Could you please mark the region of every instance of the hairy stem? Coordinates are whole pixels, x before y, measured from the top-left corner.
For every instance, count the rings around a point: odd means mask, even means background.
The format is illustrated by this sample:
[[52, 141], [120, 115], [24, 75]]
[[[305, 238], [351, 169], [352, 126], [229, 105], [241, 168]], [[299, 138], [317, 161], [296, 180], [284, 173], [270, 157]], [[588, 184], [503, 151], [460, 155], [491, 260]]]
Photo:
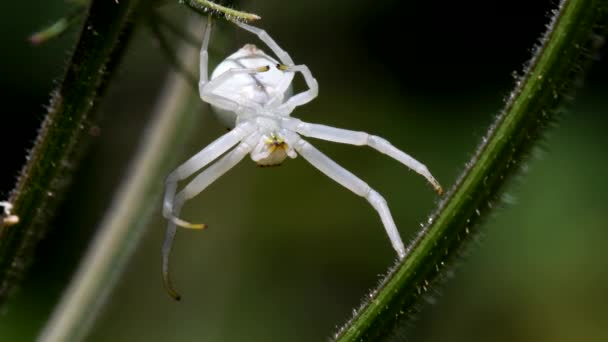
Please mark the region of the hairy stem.
[[[189, 136], [188, 131], [200, 125], [194, 123], [200, 115], [201, 102], [190, 80], [184, 77], [181, 69], [170, 75], [168, 82], [156, 108], [155, 113], [126, 176], [99, 228], [98, 233], [88, 250], [74, 277], [39, 338], [40, 341], [77, 341], [85, 338], [100, 309], [108, 297], [146, 227], [147, 220], [159, 205], [162, 188], [162, 180], [168, 172], [168, 166], [174, 164], [176, 155], [174, 151], [179, 150]], [[180, 56], [186, 72], [190, 73], [198, 61], [198, 51], [188, 47], [189, 43], [182, 43], [176, 54]]]
[[377, 289], [372, 292], [371, 298], [336, 335], [337, 341], [375, 341], [390, 338], [397, 325], [411, 319], [416, 310], [415, 306], [424, 295], [444, 277], [451, 263], [491, 211], [506, 183], [519, 169], [518, 165], [547, 129], [547, 124], [555, 119], [564, 100], [568, 97], [594, 53], [601, 44], [608, 25], [608, 0], [563, 0], [555, 12], [551, 23], [540, 41], [535, 53], [508, 99], [504, 108], [486, 134], [464, 172], [412, 243], [408, 246], [406, 258], [390, 272]]
[[203, 14], [210, 14], [223, 15], [227, 20], [236, 19], [245, 21], [249, 21], [258, 20], [262, 18], [256, 14], [240, 11], [238, 11], [228, 7], [220, 5], [211, 1], [205, 0], [181, 0], [184, 4], [196, 11]]
[[17, 183], [10, 196], [9, 201], [13, 207], [12, 214], [19, 218], [19, 223], [10, 226], [0, 221], [0, 305], [4, 304], [11, 291], [15, 289], [27, 266], [31, 263], [34, 247], [47, 231], [52, 211], [62, 196], [75, 165], [79, 148], [88, 136], [88, 121], [105, 88], [107, 81], [111, 76], [130, 35], [132, 24], [128, 20], [131, 11], [137, 3], [137, 0], [124, 0], [118, 5], [112, 1], [102, 0], [95, 0], [91, 4], [83, 29], [62, 82], [58, 89], [54, 91], [50, 107], [41, 127], [36, 141], [21, 172]]

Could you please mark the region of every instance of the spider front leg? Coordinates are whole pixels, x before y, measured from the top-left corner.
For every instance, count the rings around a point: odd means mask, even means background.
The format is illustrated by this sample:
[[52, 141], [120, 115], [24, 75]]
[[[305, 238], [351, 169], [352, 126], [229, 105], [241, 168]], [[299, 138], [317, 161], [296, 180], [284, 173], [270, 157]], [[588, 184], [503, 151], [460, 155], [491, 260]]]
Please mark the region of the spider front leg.
[[[241, 161], [252, 149], [260, 138], [259, 134], [255, 133], [250, 135], [240, 144], [230, 152], [202, 172], [197, 176], [179, 192], [172, 203], [172, 216], [175, 217], [179, 214], [184, 203], [201, 192], [211, 184]], [[168, 224], [162, 248], [162, 274], [165, 287], [170, 296], [176, 300], [180, 300], [180, 296], [173, 288], [169, 272], [169, 259], [172, 248], [173, 241], [176, 233], [176, 226], [177, 222], [171, 219]]]
[[261, 110], [261, 105], [244, 97], [240, 98], [238, 102], [218, 94], [213, 91], [236, 75], [243, 74], [256, 74], [265, 72], [269, 70], [271, 66], [261, 66], [263, 67], [251, 68], [232, 68], [224, 72], [212, 80], [202, 86], [199, 85], [199, 93], [202, 100], [212, 105], [231, 112], [241, 112], [243, 107], [251, 111], [257, 112]]
[[301, 72], [309, 89], [301, 92], [289, 98], [285, 103], [280, 106], [280, 109], [287, 109], [290, 113], [295, 107], [303, 105], [311, 101], [318, 96], [318, 83], [307, 66], [305, 65], [295, 65], [293, 66], [281, 65], [276, 66], [282, 71], [295, 72]]
[[268, 66], [257, 68], [235, 68], [228, 70], [213, 80], [209, 80], [208, 65], [208, 49], [210, 38], [212, 23], [211, 17], [209, 17], [204, 29], [203, 40], [200, 51], [199, 68], [200, 77], [198, 86], [200, 98], [211, 104], [229, 111], [237, 111], [240, 107], [259, 108], [259, 104], [243, 99], [242, 103], [238, 103], [226, 97], [214, 93], [213, 91], [233, 76], [239, 74], [254, 74], [270, 70]]
[[312, 165], [318, 169], [323, 173], [335, 181], [368, 201], [378, 213], [384, 226], [393, 247], [401, 260], [405, 255], [405, 248], [395, 224], [385, 199], [366, 183], [344, 168], [339, 165], [302, 138], [295, 143], [295, 148], [298, 153]]
[[398, 161], [427, 179], [427, 180], [434, 188], [439, 195], [443, 195], [443, 190], [440, 184], [432, 175], [426, 166], [406, 153], [400, 150], [384, 139], [364, 132], [348, 130], [317, 124], [306, 123], [296, 119], [289, 119], [288, 123], [291, 129], [302, 135], [333, 142], [355, 145], [360, 146], [366, 145]]
[[237, 20], [232, 20], [232, 22], [243, 29], [252, 33], [256, 35], [260, 40], [266, 44], [279, 59], [284, 65], [291, 66], [295, 64], [291, 56], [276, 43], [265, 30], [246, 24]]
[[265, 30], [234, 20], [232, 21], [241, 28], [254, 34], [271, 49], [272, 52], [278, 57], [282, 64], [277, 66], [281, 71], [296, 72], [301, 72], [309, 89], [293, 96], [285, 103], [280, 107], [283, 109], [290, 108], [289, 112], [295, 107], [308, 103], [316, 97], [318, 93], [318, 83], [306, 65], [295, 65], [291, 56], [276, 43]]
[[[213, 93], [215, 90], [228, 80], [236, 75], [243, 74], [249, 74], [251, 75], [265, 72], [269, 70], [271, 66], [267, 65], [262, 67], [252, 68], [232, 68], [227, 70], [215, 78], [204, 85], [200, 90], [200, 94], [202, 98], [217, 95]], [[251, 101], [252, 104], [256, 102]]]
[[211, 16], [209, 16], [206, 23], [204, 28], [203, 39], [199, 57], [199, 71], [200, 75], [199, 80], [199, 93], [202, 87], [208, 82], [208, 60], [209, 56], [208, 53], [208, 49], [210, 38], [212, 24], [212, 20]]

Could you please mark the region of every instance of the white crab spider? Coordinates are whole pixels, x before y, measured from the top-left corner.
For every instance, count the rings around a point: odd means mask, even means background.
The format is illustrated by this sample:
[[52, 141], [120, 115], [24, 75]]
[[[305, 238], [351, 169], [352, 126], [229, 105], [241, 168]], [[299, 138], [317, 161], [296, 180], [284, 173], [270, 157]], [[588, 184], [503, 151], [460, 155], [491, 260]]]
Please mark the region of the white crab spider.
[[[206, 25], [200, 55], [200, 71], [199, 92], [202, 99], [213, 107], [220, 120], [234, 128], [213, 142], [177, 168], [167, 177], [163, 208], [163, 216], [169, 220], [162, 251], [163, 260], [162, 267], [164, 284], [170, 295], [176, 299], [180, 298], [171, 285], [168, 270], [168, 260], [177, 226], [198, 229], [206, 228], [204, 224], [193, 224], [178, 217], [185, 201], [195, 196], [242, 160], [248, 153], [259, 166], [279, 165], [286, 157], [295, 158], [298, 154], [327, 176], [368, 201], [378, 213], [390, 240], [400, 259], [406, 254], [404, 246], [384, 198], [367, 184], [329, 158], [299, 136], [303, 136], [359, 146], [367, 145], [395, 159], [426, 178], [438, 193], [442, 194], [442, 188], [424, 165], [380, 137], [363, 132], [353, 131], [317, 124], [307, 123], [289, 116], [295, 107], [308, 103], [318, 95], [318, 84], [306, 65], [295, 65], [291, 57], [263, 30], [234, 20], [234, 24], [254, 34], [271, 49], [281, 63], [249, 43], [221, 62], [208, 79], [208, 46], [210, 38], [211, 20]], [[303, 74], [308, 89], [290, 97], [291, 84], [296, 72]], [[225, 153], [223, 157], [200, 173], [176, 195], [177, 182], [186, 179]]]

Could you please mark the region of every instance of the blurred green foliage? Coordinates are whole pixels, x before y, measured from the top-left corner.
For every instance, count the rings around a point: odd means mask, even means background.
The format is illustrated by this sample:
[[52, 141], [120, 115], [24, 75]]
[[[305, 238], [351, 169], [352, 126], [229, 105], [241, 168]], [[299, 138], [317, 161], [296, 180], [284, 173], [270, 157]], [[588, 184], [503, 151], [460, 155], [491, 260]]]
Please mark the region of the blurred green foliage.
[[[184, 298], [174, 303], [163, 291], [160, 275], [160, 246], [165, 224], [158, 209], [138, 250], [88, 340], [97, 341], [275, 341], [323, 341], [350, 316], [353, 310], [395, 257], [379, 220], [367, 203], [331, 181], [298, 158], [278, 168], [260, 169], [247, 160], [185, 206], [185, 217], [211, 225], [206, 232], [179, 231], [172, 260], [174, 281]], [[307, 121], [378, 133], [424, 162], [447, 188], [454, 180], [511, 88], [511, 71], [519, 71], [546, 22], [551, 0], [530, 4], [522, 0], [505, 3], [429, 4], [422, 1], [399, 2], [319, 1], [292, 2], [255, 0], [242, 3], [242, 8], [262, 15], [262, 25], [297, 61], [308, 65], [321, 85], [319, 99], [293, 113]], [[504, 205], [487, 224], [479, 243], [472, 243], [452, 279], [424, 306], [419, 319], [403, 333], [416, 341], [608, 341], [608, 259], [603, 254], [608, 236], [606, 221], [608, 186], [602, 177], [607, 174], [607, 63], [603, 60], [592, 68], [584, 87], [552, 133], [525, 166], [526, 171], [509, 191]], [[104, 113], [99, 135], [76, 175], [74, 186], [25, 284], [0, 320], [0, 341], [33, 340], [61, 292], [117, 187], [162, 85], [167, 63], [147, 31], [141, 30], [102, 109]], [[7, 110], [1, 126], [16, 133], [17, 138], [0, 137], [10, 156], [3, 162], [0, 196], [7, 193], [34, 134], [54, 77], [59, 78], [73, 34], [35, 48], [27, 44], [27, 35], [64, 13], [62, 1], [51, 1], [43, 12], [29, 3], [2, 3], [2, 13], [13, 13], [1, 35], [6, 49], [2, 86]], [[405, 241], [411, 238], [437, 199], [422, 178], [369, 149], [318, 142], [314, 144], [385, 195]], [[254, 37], [227, 24], [219, 24], [215, 32], [213, 64]], [[184, 160], [225, 131], [208, 112], [201, 113], [201, 128], [185, 151], [176, 151]], [[166, 10], [175, 15], [191, 15], [186, 8], [168, 4]]]

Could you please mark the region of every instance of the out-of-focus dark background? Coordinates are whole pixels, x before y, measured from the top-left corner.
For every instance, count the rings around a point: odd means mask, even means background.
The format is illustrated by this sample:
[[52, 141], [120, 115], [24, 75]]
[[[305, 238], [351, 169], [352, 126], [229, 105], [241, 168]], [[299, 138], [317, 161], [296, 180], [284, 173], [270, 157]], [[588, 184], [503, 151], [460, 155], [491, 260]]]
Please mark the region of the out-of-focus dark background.
[[[206, 222], [213, 228], [205, 232], [179, 231], [172, 260], [174, 281], [185, 299], [176, 304], [164, 293], [160, 278], [160, 246], [165, 223], [157, 209], [138, 249], [88, 340], [102, 341], [320, 341], [330, 336], [393, 262], [395, 255], [374, 210], [364, 201], [340, 187], [298, 158], [278, 168], [259, 169], [248, 159], [187, 205], [183, 214], [194, 222]], [[306, 1], [243, 0], [240, 7], [262, 15], [260, 23], [297, 61], [308, 65], [321, 85], [319, 98], [293, 113], [306, 121], [371, 132], [384, 137], [425, 163], [446, 188], [452, 184], [513, 85], [512, 72], [519, 72], [548, 21], [548, 14], [556, 1], [455, 2], [449, 1]], [[415, 341], [608, 341], [608, 258], [604, 253], [608, 241], [607, 124], [608, 63], [605, 57], [592, 68], [574, 103], [525, 165], [526, 173], [509, 188], [503, 208], [496, 211], [456, 269], [454, 278], [442, 287], [404, 335]], [[74, 179], [74, 186], [39, 251], [33, 270], [0, 319], [0, 341], [26, 341], [34, 339], [70, 276], [110, 201], [160, 92], [169, 65], [147, 30], [141, 29], [108, 93], [98, 131]], [[61, 76], [77, 32], [40, 46], [29, 46], [27, 35], [66, 13], [66, 3], [55, 0], [41, 4], [3, 1], [1, 38], [3, 43], [1, 92], [4, 113], [0, 122], [0, 198], [6, 197], [33, 141], [51, 90]], [[316, 146], [376, 188], [387, 199], [404, 240], [409, 241], [438, 200], [428, 185], [403, 166], [369, 149], [315, 141]], [[176, 152], [182, 161], [225, 131], [205, 108], [201, 127], [184, 150]], [[222, 39], [211, 58], [216, 62], [244, 43], [257, 40], [227, 23], [216, 25]], [[177, 1], [164, 7], [174, 15], [191, 16]]]

